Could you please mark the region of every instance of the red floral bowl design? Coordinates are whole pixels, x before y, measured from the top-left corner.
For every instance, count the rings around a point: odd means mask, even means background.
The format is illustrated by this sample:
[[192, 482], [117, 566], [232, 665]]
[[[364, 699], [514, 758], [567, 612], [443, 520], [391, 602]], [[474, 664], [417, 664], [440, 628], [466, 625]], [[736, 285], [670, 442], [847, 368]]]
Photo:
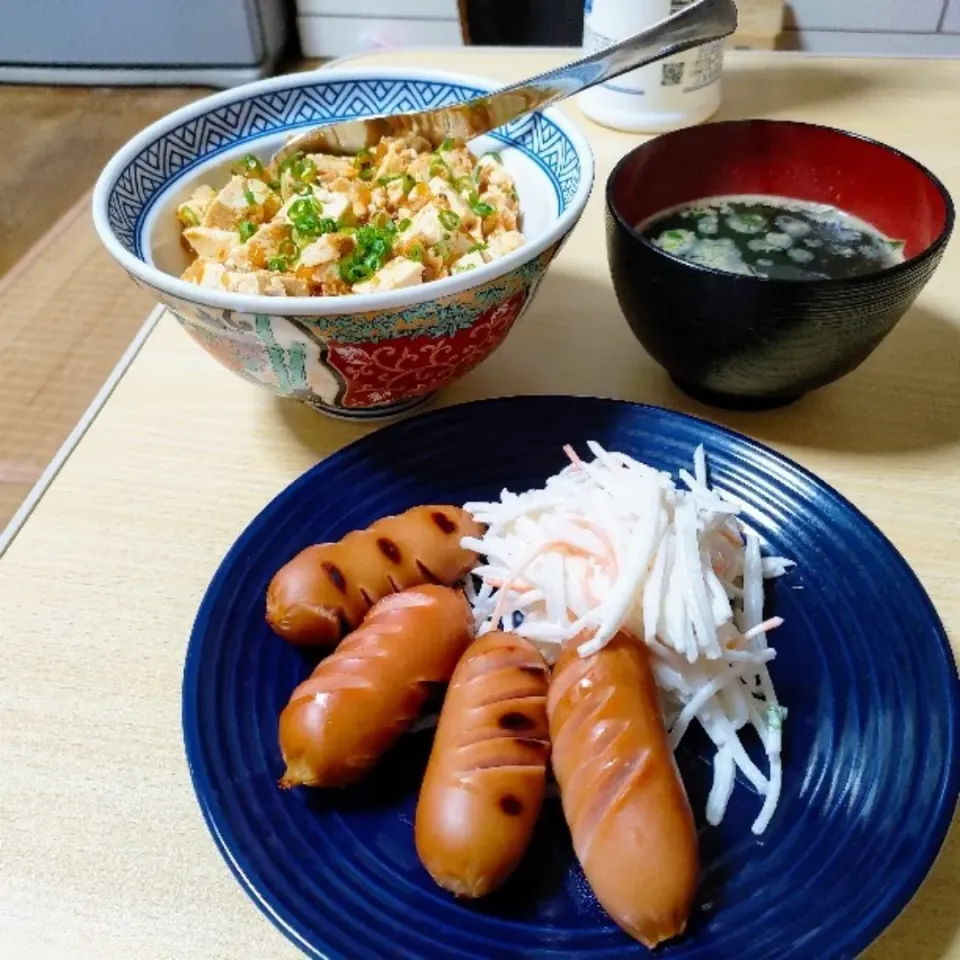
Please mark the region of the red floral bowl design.
[[223, 365], [249, 381], [269, 386], [281, 396], [298, 399], [326, 413], [352, 418], [392, 416], [418, 405], [440, 388], [460, 378], [486, 359], [503, 342], [513, 325], [529, 305], [549, 263], [562, 244], [562, 240], [537, 257], [513, 271], [479, 287], [439, 300], [398, 310], [316, 317], [212, 311], [154, 289], [153, 294], [169, 308], [193, 339]]

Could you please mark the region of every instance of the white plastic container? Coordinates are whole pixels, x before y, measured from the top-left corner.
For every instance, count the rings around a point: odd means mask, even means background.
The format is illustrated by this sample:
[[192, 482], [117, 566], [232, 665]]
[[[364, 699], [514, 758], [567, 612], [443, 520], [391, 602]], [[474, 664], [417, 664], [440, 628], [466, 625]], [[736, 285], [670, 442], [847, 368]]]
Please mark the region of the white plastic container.
[[[657, 133], [701, 122], [714, 114], [720, 106], [723, 43], [720, 39], [623, 75], [580, 94], [578, 99], [581, 109], [591, 119], [603, 125], [627, 131]], [[674, 13], [694, 0], [585, 0], [584, 41], [585, 54], [589, 54], [635, 34]]]

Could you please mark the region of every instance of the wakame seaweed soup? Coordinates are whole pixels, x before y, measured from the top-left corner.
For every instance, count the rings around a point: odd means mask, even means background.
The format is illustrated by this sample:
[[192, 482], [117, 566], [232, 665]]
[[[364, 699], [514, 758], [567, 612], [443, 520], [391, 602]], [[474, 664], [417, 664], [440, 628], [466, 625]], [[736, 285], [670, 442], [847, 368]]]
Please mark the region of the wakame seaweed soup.
[[771, 278], [809, 280], [856, 277], [903, 261], [903, 242], [886, 237], [871, 225], [833, 206], [774, 196], [723, 196], [702, 199], [657, 214], [637, 226], [640, 233], [659, 247], [687, 261], [727, 272]]

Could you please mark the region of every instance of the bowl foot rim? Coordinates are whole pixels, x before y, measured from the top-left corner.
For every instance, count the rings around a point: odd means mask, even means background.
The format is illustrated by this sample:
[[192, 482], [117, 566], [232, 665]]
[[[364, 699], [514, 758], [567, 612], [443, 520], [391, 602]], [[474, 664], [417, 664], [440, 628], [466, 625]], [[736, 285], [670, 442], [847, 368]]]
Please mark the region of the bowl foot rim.
[[306, 398], [301, 401], [313, 409], [323, 414], [336, 419], [350, 421], [376, 421], [390, 419], [407, 413], [425, 404], [434, 397], [436, 392], [434, 391], [408, 399], [376, 407], [360, 408], [354, 408], [336, 407], [329, 405], [318, 399], [310, 399]]
[[754, 411], [772, 410], [788, 406], [798, 401], [806, 394], [806, 390], [766, 395], [732, 394], [709, 389], [671, 375], [671, 380], [682, 392], [694, 399], [709, 406], [731, 410]]

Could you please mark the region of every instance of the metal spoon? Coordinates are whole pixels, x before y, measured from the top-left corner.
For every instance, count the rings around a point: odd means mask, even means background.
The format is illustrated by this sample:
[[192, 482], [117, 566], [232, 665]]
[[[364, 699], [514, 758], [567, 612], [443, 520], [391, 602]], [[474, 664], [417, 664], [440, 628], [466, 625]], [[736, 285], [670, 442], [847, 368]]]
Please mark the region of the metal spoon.
[[574, 62], [524, 81], [458, 104], [432, 110], [350, 120], [313, 128], [292, 138], [272, 158], [273, 165], [296, 152], [354, 154], [360, 149], [372, 147], [383, 137], [414, 133], [424, 137], [436, 148], [447, 137], [469, 140], [535, 109], [540, 109], [629, 71], [686, 50], [730, 35], [737, 27], [737, 10], [732, 0], [699, 0], [638, 34]]

